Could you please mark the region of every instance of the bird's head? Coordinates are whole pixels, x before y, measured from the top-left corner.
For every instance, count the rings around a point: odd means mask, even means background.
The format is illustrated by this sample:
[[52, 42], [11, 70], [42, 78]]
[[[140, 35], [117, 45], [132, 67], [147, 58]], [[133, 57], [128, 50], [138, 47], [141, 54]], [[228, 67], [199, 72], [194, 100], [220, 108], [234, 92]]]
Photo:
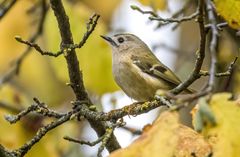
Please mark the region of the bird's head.
[[115, 35], [111, 37], [105, 36], [100, 36], [105, 40], [111, 45], [114, 54], [115, 53], [120, 53], [129, 52], [129, 50], [132, 50], [140, 48], [147, 48], [147, 46], [141, 39], [136, 36], [132, 34], [124, 33], [120, 33], [122, 34], [115, 34]]

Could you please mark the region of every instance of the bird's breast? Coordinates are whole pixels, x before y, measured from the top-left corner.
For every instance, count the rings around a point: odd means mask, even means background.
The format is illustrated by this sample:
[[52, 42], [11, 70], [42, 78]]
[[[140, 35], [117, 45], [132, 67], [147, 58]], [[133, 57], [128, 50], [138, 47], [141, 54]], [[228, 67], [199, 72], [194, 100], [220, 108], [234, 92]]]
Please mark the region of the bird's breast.
[[145, 101], [149, 100], [154, 97], [155, 93], [157, 89], [166, 88], [165, 83], [158, 79], [151, 76], [146, 73], [142, 72], [136, 65], [126, 62], [122, 61], [117, 62], [113, 63], [113, 72], [114, 78], [116, 82], [125, 93], [130, 97], [136, 100], [141, 101]]

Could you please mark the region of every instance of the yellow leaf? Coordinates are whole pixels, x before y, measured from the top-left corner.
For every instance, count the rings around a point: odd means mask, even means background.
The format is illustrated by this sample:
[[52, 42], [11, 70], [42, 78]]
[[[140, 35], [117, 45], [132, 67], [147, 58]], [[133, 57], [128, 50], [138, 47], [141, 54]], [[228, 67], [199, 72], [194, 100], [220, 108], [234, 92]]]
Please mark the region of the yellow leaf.
[[118, 150], [112, 153], [109, 157], [131, 157], [135, 156], [140, 157], [144, 157], [148, 156], [155, 157], [170, 157], [174, 156], [179, 157], [186, 157], [194, 155], [195, 156], [208, 156], [211, 152], [211, 148], [209, 144], [205, 141], [203, 137], [196, 132], [190, 128], [180, 124], [179, 121], [179, 115], [175, 112], [163, 112], [160, 116], [154, 123], [151, 127], [148, 127], [140, 137], [133, 143], [128, 147], [124, 149]]
[[138, 0], [141, 4], [152, 7], [154, 10], [165, 10], [167, 6], [167, 1], [165, 0]]
[[213, 151], [214, 157], [227, 157], [225, 156], [234, 157], [238, 157], [240, 153], [240, 141], [239, 143], [240, 136], [239, 131], [240, 133], [240, 127], [239, 123], [240, 115], [240, 107], [236, 104], [238, 103], [229, 99], [233, 96], [230, 95], [232, 94], [226, 93], [222, 93], [218, 94], [215, 94], [212, 98], [209, 104], [212, 110], [217, 121], [217, 123], [216, 127], [211, 126], [207, 124], [207, 125], [203, 131], [204, 136], [209, 138], [209, 142], [210, 141], [213, 148]]
[[228, 22], [229, 26], [230, 26], [235, 29], [239, 29], [240, 27], [240, 1], [238, 0], [214, 0], [214, 2], [216, 9], [218, 13], [219, 14]]

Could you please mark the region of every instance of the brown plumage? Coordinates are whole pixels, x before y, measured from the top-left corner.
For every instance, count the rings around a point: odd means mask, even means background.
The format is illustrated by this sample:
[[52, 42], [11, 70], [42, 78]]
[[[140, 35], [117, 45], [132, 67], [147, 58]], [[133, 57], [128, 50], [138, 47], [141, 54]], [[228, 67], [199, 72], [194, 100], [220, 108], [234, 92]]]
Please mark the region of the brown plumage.
[[[123, 34], [117, 34], [112, 37], [101, 36], [111, 44], [112, 49], [113, 75], [116, 82], [127, 95], [132, 98], [138, 101], [145, 101], [150, 100], [154, 97], [155, 93], [158, 89], [165, 90], [169, 90], [175, 87], [181, 83], [180, 79], [166, 66], [158, 60], [156, 56], [152, 53], [148, 46], [140, 39], [136, 35], [130, 34], [125, 33]], [[188, 93], [192, 93], [192, 90], [188, 89], [184, 92]]]

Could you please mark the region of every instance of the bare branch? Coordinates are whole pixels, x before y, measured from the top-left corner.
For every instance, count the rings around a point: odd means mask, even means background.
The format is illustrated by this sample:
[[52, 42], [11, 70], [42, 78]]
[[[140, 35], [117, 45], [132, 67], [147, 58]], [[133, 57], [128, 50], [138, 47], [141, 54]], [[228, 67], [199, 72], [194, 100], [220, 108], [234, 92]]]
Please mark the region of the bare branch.
[[51, 52], [42, 50], [40, 46], [38, 44], [30, 42], [31, 41], [24, 40], [19, 36], [15, 36], [15, 39], [19, 42], [28, 45], [28, 46], [33, 48], [42, 55], [50, 56], [53, 57], [57, 57], [62, 54], [66, 54], [66, 55], [74, 49], [79, 48], [81, 48], [86, 42], [90, 35], [94, 30], [97, 24], [97, 22], [100, 16], [96, 14], [94, 14], [91, 18], [90, 16], [89, 22], [87, 24], [87, 30], [82, 39], [79, 43], [80, 44], [70, 44], [67, 46], [62, 50], [55, 52]]
[[210, 51], [211, 60], [210, 71], [210, 75], [208, 83], [208, 85], [210, 89], [210, 91], [213, 91], [214, 89], [215, 75], [216, 71], [217, 57], [216, 55], [217, 51], [217, 45], [219, 33], [219, 30], [218, 30], [216, 18], [213, 11], [213, 7], [210, 0], [207, 0], [206, 6], [208, 15], [208, 17], [210, 24], [211, 34]]
[[62, 54], [63, 54], [63, 51], [60, 51], [56, 53], [46, 51], [42, 50], [40, 46], [37, 44], [30, 42], [26, 40], [24, 40], [19, 36], [15, 36], [15, 39], [19, 42], [27, 45], [33, 48], [37, 51], [42, 55], [52, 56], [53, 57], [57, 57]]
[[[222, 31], [224, 27], [228, 26], [228, 23], [226, 22], [222, 22], [224, 23], [220, 23], [216, 25], [218, 30], [221, 31]], [[205, 27], [207, 33], [211, 27], [211, 24], [206, 24]]]
[[46, 117], [46, 116], [52, 118], [57, 118], [57, 119], [62, 117], [66, 115], [65, 113], [56, 112], [56, 111], [49, 109], [47, 105], [46, 104], [41, 102], [36, 98], [32, 99], [35, 101], [36, 105], [36, 110], [35, 108], [34, 112], [37, 113]]
[[18, 114], [16, 116], [10, 115], [5, 115], [5, 119], [12, 124], [15, 123], [20, 120], [20, 119], [28, 114], [37, 108], [35, 104], [28, 107], [28, 108], [22, 111]]
[[148, 14], [152, 15], [148, 18], [153, 21], [158, 21], [160, 22], [158, 27], [164, 25], [172, 23], [179, 23], [192, 20], [196, 18], [199, 14], [199, 11], [197, 11], [194, 13], [188, 16], [181, 17], [177, 18], [173, 18], [177, 15], [172, 16], [174, 17], [168, 18], [163, 18], [159, 16], [159, 15], [152, 11], [145, 11], [138, 7], [138, 6], [133, 5], [132, 4], [131, 9], [136, 10], [143, 14]]
[[72, 138], [68, 136], [64, 136], [64, 139], [71, 142], [77, 143], [83, 145], [94, 146], [101, 142], [103, 140], [104, 136], [103, 136], [92, 142], [88, 141], [79, 140]]
[[[227, 71], [218, 73], [215, 74], [215, 77], [219, 77], [230, 76], [232, 74], [234, 66], [238, 58], [237, 56], [232, 63], [231, 61], [231, 63], [228, 68]], [[211, 74], [207, 71], [200, 71], [199, 75], [204, 76], [208, 76]]]
[[149, 17], [150, 20], [153, 20], [163, 22], [163, 24], [167, 24], [177, 22], [175, 23], [179, 23], [192, 20], [196, 18], [199, 14], [199, 13], [197, 10], [196, 12], [188, 16], [181, 17], [177, 18], [164, 18], [157, 16], [159, 17]]
[[34, 98], [35, 104], [33, 104], [26, 109], [22, 111], [16, 115], [12, 116], [14, 115], [7, 115], [6, 114], [5, 119], [12, 124], [17, 122], [18, 121], [23, 117], [27, 115], [32, 112], [35, 113], [45, 116], [50, 117], [56, 118], [58, 119], [66, 115], [67, 114], [61, 113], [59, 113], [55, 111], [49, 109], [46, 104], [42, 103], [36, 98]]
[[15, 38], [18, 42], [28, 45], [28, 46], [33, 48], [42, 55], [52, 56], [53, 57], [57, 57], [62, 54], [63, 54], [63, 51], [59, 51], [55, 53], [47, 51], [42, 50], [40, 46], [38, 44], [30, 42], [26, 40], [24, 40], [19, 36], [15, 36]]
[[195, 66], [192, 72], [186, 80], [180, 84], [175, 88], [172, 90], [171, 91], [172, 93], [177, 94], [184, 90], [185, 89], [196, 80], [199, 78], [199, 74], [203, 63], [203, 61], [205, 57], [205, 51], [206, 37], [204, 17], [204, 0], [199, 0], [198, 9], [198, 11], [197, 11], [199, 14], [198, 19], [200, 34], [200, 42], [199, 51], [197, 51], [197, 58], [195, 64]]
[[72, 115], [75, 113], [71, 111], [72, 112], [69, 112], [64, 116], [51, 123], [44, 126], [39, 129], [35, 136], [24, 144], [24, 145], [17, 149], [11, 152], [14, 156], [21, 157], [25, 155], [32, 147], [33, 146], [40, 140], [44, 137], [46, 133], [47, 133], [51, 130], [64, 123], [70, 120]]
[[[83, 77], [79, 66], [78, 58], [77, 58], [75, 49], [73, 49], [66, 55], [63, 56], [65, 57], [67, 64], [70, 81], [71, 86], [78, 101], [86, 101], [90, 103], [87, 103], [88, 106], [92, 104], [85, 89], [82, 77]], [[61, 42], [61, 49], [65, 49], [64, 48], [74, 44], [73, 41], [72, 33], [71, 33], [69, 20], [64, 8], [61, 0], [50, 0], [51, 7], [56, 17], [58, 23], [58, 27], [60, 32], [62, 41]], [[107, 123], [97, 121], [89, 120], [91, 127], [95, 130], [99, 137], [103, 136], [105, 134], [106, 130]], [[120, 146], [114, 135], [113, 134], [106, 145], [107, 150], [110, 152], [120, 148]], [[91, 34], [89, 33], [90, 34], [86, 36], [88, 37]], [[93, 27], [92, 31], [95, 28]], [[98, 16], [97, 19], [99, 18]]]
[[111, 124], [107, 129], [106, 127], [106, 131], [104, 135], [100, 137], [96, 140], [92, 142], [86, 141], [81, 141], [76, 139], [70, 138], [72, 137], [65, 136], [64, 139], [70, 141], [70, 142], [74, 142], [82, 145], [94, 146], [99, 143], [101, 142], [102, 143], [98, 149], [97, 157], [101, 157], [101, 154], [104, 149], [104, 148], [107, 144], [113, 134], [113, 132], [115, 128], [126, 124], [121, 121], [116, 123], [115, 124]]
[[86, 29], [87, 27], [87, 30], [82, 39], [79, 43], [80, 44], [75, 44], [75, 45], [68, 47], [71, 49], [81, 48], [86, 42], [87, 40], [94, 30], [97, 24], [97, 22], [100, 17], [101, 16], [97, 14], [93, 14], [90, 18], [88, 23], [87, 24]]
[[154, 17], [158, 17], [157, 13], [156, 13], [152, 11], [145, 11], [138, 7], [139, 6], [132, 5], [130, 6], [132, 10], [136, 10], [143, 14], [149, 14], [153, 16]]

